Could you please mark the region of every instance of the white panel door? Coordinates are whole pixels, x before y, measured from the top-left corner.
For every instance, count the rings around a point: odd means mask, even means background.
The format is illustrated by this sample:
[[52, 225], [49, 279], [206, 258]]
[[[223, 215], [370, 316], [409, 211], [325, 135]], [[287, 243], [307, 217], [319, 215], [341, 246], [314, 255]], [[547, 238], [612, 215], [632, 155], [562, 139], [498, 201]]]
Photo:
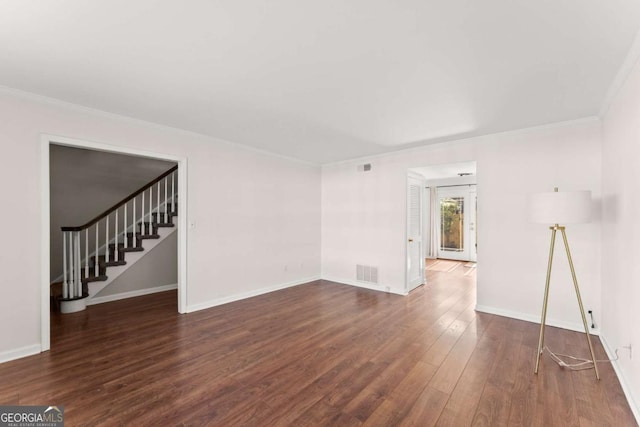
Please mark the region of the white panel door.
[[406, 290], [409, 291], [424, 283], [424, 261], [422, 239], [422, 193], [424, 185], [422, 180], [409, 175], [407, 183], [407, 277]]

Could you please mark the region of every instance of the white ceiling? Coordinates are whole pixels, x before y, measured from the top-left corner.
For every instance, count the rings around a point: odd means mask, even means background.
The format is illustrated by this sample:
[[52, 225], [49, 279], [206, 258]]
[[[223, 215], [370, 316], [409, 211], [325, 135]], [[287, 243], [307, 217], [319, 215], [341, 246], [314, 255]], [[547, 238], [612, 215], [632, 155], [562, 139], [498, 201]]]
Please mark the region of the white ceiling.
[[187, 1], [135, 0], [0, 0], [0, 84], [94, 108], [192, 131], [316, 163], [324, 163], [438, 142], [597, 115], [640, 26], [640, 2], [636, 0], [438, 0], [193, 0]]

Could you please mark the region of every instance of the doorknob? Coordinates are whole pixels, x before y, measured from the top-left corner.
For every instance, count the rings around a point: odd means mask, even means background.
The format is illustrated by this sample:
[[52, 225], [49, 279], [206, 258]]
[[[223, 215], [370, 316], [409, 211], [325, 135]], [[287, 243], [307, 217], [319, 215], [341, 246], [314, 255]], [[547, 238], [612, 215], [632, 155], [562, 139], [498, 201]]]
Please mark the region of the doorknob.
[[412, 242], [413, 242], [413, 239], [410, 239], [407, 241]]

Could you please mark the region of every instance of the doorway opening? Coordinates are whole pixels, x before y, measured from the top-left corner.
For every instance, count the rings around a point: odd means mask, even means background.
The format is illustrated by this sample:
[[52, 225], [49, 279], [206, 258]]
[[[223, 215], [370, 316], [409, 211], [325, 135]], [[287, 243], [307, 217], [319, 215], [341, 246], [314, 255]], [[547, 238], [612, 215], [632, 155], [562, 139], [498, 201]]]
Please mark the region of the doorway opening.
[[[477, 260], [477, 190], [476, 161], [435, 165], [408, 169], [407, 194], [407, 274], [406, 291], [408, 292], [425, 282], [425, 269], [435, 268], [446, 261], [464, 262], [466, 268], [475, 268]], [[420, 189], [419, 195], [416, 191], [418, 185]], [[416, 233], [421, 236], [416, 240]]]
[[[174, 277], [177, 277], [177, 311], [184, 314], [187, 310], [186, 301], [187, 284], [186, 279], [186, 223], [187, 189], [186, 185], [187, 165], [186, 159], [161, 153], [150, 152], [48, 135], [42, 135], [41, 140], [41, 180], [42, 190], [41, 233], [41, 351], [49, 350], [51, 343], [51, 326], [50, 299], [52, 278], [57, 277], [57, 270], [51, 267], [60, 266], [61, 270], [68, 265], [55, 257], [54, 251], [59, 246], [56, 241], [60, 226], [54, 218], [52, 209], [65, 211], [74, 208], [60, 198], [67, 199], [74, 196], [63, 192], [55, 192], [52, 174], [60, 165], [53, 157], [58, 160], [80, 155], [92, 158], [103, 168], [101, 173], [94, 174], [94, 179], [105, 178], [104, 171], [122, 168], [116, 162], [125, 161], [135, 179], [126, 179], [117, 171], [109, 176], [115, 183], [115, 187], [125, 187], [133, 185], [141, 180], [147, 180], [145, 175], [153, 175], [159, 170], [173, 167], [175, 178], [175, 197], [172, 202], [177, 203], [177, 195], [180, 199], [180, 214], [173, 219], [177, 229], [167, 243], [169, 246], [174, 245], [169, 251], [171, 258], [176, 259], [177, 269], [173, 270]], [[73, 265], [74, 271], [79, 271], [92, 261], [97, 262], [99, 254], [110, 246], [115, 249], [116, 255], [123, 244], [117, 237], [115, 244], [101, 237], [100, 248], [92, 239], [95, 234], [87, 232], [80, 235], [74, 243], [79, 249], [77, 253], [80, 259], [89, 259], [86, 264]], [[120, 225], [123, 237], [128, 234], [130, 241], [136, 239], [136, 233], [131, 206], [124, 204], [124, 219], [129, 212], [129, 228], [123, 228], [123, 219], [121, 214]], [[106, 201], [112, 194], [98, 196], [99, 202], [113, 204], [120, 201]], [[147, 169], [144, 173], [130, 168], [134, 163]], [[116, 231], [118, 226], [117, 210], [115, 224], [112, 217], [110, 230]], [[77, 161], [69, 163], [68, 168], [81, 168], [87, 165], [79, 166]], [[109, 235], [109, 215], [104, 225], [105, 235]], [[138, 188], [126, 190], [120, 188], [119, 191], [128, 191], [126, 197]], [[107, 300], [119, 299], [112, 295], [101, 298]], [[71, 239], [64, 239], [67, 247], [71, 247]], [[150, 205], [151, 195], [147, 197], [147, 210]], [[143, 289], [127, 293], [129, 294], [142, 293]], [[163, 186], [166, 192], [169, 188], [166, 180]], [[164, 207], [166, 212], [168, 200], [165, 196]], [[89, 267], [90, 272], [94, 268], [97, 276], [98, 266], [94, 267]], [[135, 215], [140, 217], [140, 203]], [[96, 247], [95, 255], [87, 249]], [[96, 243], [98, 238], [98, 226], [95, 230]], [[161, 222], [167, 222], [168, 214], [163, 214], [165, 219]], [[146, 211], [150, 221], [151, 211]], [[113, 193], [113, 187], [105, 191]], [[81, 274], [87, 276], [86, 269]], [[80, 224], [71, 224], [62, 224], [66, 226]], [[140, 235], [149, 233], [140, 231]], [[159, 201], [156, 207], [160, 210]], [[67, 251], [63, 251], [63, 255], [67, 255]], [[60, 177], [59, 172], [55, 177]], [[126, 295], [127, 291], [120, 294]], [[93, 213], [89, 217], [97, 215]], [[160, 195], [158, 190], [158, 200]]]

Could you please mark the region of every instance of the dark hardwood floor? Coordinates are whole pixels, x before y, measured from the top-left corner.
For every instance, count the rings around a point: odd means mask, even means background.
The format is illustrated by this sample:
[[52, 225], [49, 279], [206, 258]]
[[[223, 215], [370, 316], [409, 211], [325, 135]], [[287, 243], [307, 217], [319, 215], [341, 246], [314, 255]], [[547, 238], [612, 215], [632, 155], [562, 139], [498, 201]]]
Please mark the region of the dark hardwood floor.
[[[545, 355], [539, 376], [532, 373], [539, 325], [475, 312], [475, 277], [463, 265], [450, 272], [427, 271], [429, 284], [404, 297], [320, 281], [186, 315], [177, 315], [175, 291], [94, 306], [82, 313], [52, 316], [52, 351], [0, 365], [0, 404], [56, 404], [65, 406], [66, 425], [197, 426], [205, 425], [302, 426], [414, 425], [419, 426], [632, 426], [636, 424], [611, 365], [600, 364], [601, 381], [596, 381], [592, 371], [563, 371]], [[583, 335], [549, 327], [546, 342], [556, 351], [588, 356]], [[596, 337], [597, 355], [606, 358]]]

